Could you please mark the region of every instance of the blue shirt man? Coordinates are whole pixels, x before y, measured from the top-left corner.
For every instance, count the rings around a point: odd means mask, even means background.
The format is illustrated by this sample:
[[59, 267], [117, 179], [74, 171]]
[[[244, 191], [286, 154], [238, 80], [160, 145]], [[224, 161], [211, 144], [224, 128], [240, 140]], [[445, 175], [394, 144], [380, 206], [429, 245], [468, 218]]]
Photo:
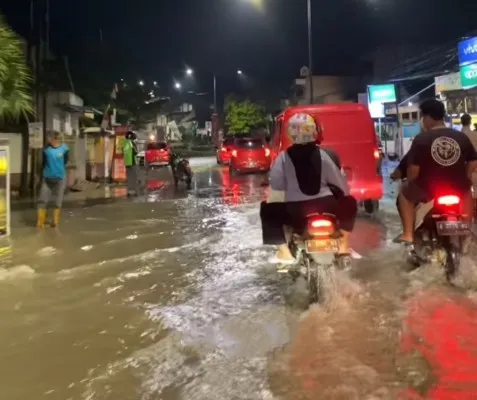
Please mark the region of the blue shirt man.
[[49, 144], [44, 150], [43, 155], [44, 165], [43, 172], [43, 176], [45, 179], [58, 180], [62, 180], [66, 178], [66, 165], [68, 161], [69, 151], [68, 146], [52, 140], [51, 139]]
[[56, 132], [50, 132], [48, 139], [48, 144], [43, 153], [43, 180], [38, 201], [37, 220], [37, 227], [41, 228], [45, 227], [47, 214], [47, 209], [50, 202], [54, 202], [53, 219], [52, 226], [58, 227], [60, 220], [60, 210], [62, 206], [67, 177], [66, 170], [66, 166], [68, 161], [69, 151], [68, 147], [60, 142], [60, 134]]

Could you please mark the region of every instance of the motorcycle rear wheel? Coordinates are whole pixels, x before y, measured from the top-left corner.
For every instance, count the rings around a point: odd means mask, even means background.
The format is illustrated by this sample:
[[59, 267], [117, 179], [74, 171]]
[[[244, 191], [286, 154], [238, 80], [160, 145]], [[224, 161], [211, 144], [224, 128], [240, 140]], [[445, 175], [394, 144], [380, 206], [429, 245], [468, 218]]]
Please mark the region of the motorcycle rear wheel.
[[450, 281], [454, 278], [459, 268], [461, 260], [461, 250], [460, 239], [457, 237], [449, 237], [448, 242], [445, 247], [446, 251], [446, 259], [444, 267], [445, 271], [446, 280]]
[[325, 266], [319, 265], [314, 261], [307, 257], [304, 261], [307, 268], [307, 279], [309, 294], [309, 305], [317, 303], [326, 307], [331, 303], [336, 284], [335, 275], [335, 268], [333, 265], [329, 266]]

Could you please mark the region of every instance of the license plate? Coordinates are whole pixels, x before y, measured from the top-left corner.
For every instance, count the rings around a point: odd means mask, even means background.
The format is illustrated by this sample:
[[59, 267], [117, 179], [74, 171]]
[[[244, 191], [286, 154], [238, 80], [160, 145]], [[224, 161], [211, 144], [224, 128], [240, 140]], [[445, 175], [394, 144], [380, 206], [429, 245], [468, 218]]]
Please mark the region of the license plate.
[[437, 221], [437, 231], [439, 235], [446, 236], [457, 236], [470, 234], [471, 228], [470, 222], [464, 221]]
[[314, 239], [316, 240], [309, 240], [305, 241], [305, 248], [307, 253], [333, 252], [336, 252], [338, 249], [338, 245], [336, 240], [330, 239], [322, 240], [318, 240]]

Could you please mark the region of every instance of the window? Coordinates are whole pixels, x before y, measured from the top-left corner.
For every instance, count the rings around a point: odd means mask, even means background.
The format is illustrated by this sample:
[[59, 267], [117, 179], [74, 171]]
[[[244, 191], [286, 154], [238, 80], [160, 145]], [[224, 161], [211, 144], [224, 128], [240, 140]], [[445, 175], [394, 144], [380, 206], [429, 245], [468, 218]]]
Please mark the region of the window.
[[167, 145], [166, 143], [162, 143], [152, 142], [147, 144], [147, 150], [159, 150], [163, 149], [163, 150], [167, 149]]
[[248, 139], [242, 138], [244, 139], [238, 139], [236, 143], [236, 144], [238, 148], [247, 149], [255, 149], [263, 147], [263, 140], [261, 139]]

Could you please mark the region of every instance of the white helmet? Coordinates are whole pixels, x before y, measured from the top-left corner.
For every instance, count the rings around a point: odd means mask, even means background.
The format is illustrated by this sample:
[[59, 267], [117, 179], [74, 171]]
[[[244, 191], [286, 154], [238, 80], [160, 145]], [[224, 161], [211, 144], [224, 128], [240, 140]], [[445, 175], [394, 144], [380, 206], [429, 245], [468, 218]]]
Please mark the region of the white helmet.
[[311, 115], [304, 113], [299, 113], [293, 115], [288, 122], [288, 134], [294, 144], [304, 144], [314, 142], [317, 140], [318, 131], [315, 120]]

